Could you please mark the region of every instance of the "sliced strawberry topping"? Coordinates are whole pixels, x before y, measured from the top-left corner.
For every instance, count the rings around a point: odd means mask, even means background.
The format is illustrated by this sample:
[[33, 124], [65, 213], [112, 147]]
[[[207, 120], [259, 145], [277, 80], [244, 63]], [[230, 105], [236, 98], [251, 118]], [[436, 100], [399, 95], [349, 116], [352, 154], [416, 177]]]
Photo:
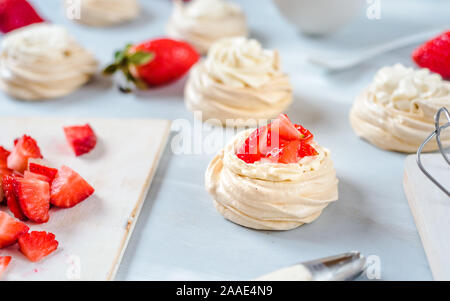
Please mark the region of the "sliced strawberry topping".
[[276, 133], [278, 133], [281, 140], [282, 139], [289, 140], [289, 141], [293, 140], [297, 140], [302, 138], [302, 134], [299, 132], [295, 126], [285, 114], [281, 114], [278, 118], [271, 123], [272, 135], [276, 135]]
[[7, 159], [10, 154], [10, 152], [1, 146], [0, 147], [0, 168], [7, 168]]
[[35, 179], [49, 183], [49, 185], [51, 184], [52, 180], [46, 176], [44, 175], [39, 174], [28, 171], [25, 171], [24, 174], [24, 178], [27, 179]]
[[294, 163], [298, 162], [299, 158], [299, 149], [302, 143], [302, 142], [298, 140], [294, 140], [287, 143], [287, 145], [283, 147], [279, 156], [278, 161], [280, 163], [288, 164], [290, 163]]
[[27, 169], [28, 163], [29, 158], [42, 158], [39, 146], [38, 146], [36, 141], [29, 136], [25, 135], [18, 140], [13, 149], [7, 160], [7, 164], [8, 168], [13, 169], [18, 172], [22, 173]]
[[11, 256], [0, 256], [0, 277], [6, 269], [10, 262], [12, 258]]
[[18, 238], [21, 234], [27, 233], [29, 231], [29, 227], [25, 224], [21, 222], [16, 220], [8, 214], [4, 212], [0, 211], [0, 249], [14, 244], [17, 242]]
[[23, 212], [20, 206], [19, 200], [17, 197], [14, 186], [15, 178], [15, 176], [11, 175], [7, 175], [3, 177], [2, 185], [7, 201], [7, 205], [8, 207], [15, 217], [23, 221], [29, 220], [28, 219]]
[[311, 132], [300, 125], [294, 125], [286, 115], [282, 114], [270, 124], [262, 127], [251, 133], [242, 146], [237, 150], [236, 155], [245, 162], [251, 164], [264, 159], [270, 162], [277, 163], [296, 163], [302, 158], [308, 156], [313, 156], [317, 155], [317, 151], [310, 145], [313, 139]]
[[49, 220], [50, 198], [50, 187], [48, 182], [43, 181], [35, 179], [18, 178], [14, 178], [14, 187], [16, 195], [23, 213], [31, 220], [37, 223], [45, 223]]
[[64, 127], [64, 131], [68, 142], [73, 150], [76, 156], [80, 156], [84, 154], [88, 153], [95, 148], [97, 141], [97, 137], [92, 129], [89, 124], [82, 126], [78, 126]]
[[29, 171], [35, 174], [37, 174], [45, 176], [48, 180], [49, 184], [51, 184], [56, 175], [58, 171], [57, 169], [49, 167], [34, 163], [30, 163], [29, 166]]
[[57, 175], [52, 184], [51, 191], [51, 203], [57, 207], [68, 208], [72, 207], [85, 200], [94, 193], [94, 189], [78, 174], [67, 166], [62, 166], [58, 171]]
[[310, 156], [314, 156], [318, 155], [318, 152], [309, 144], [305, 143], [301, 143], [301, 145], [299, 151], [299, 157], [301, 158]]
[[29, 260], [33, 262], [37, 262], [41, 260], [56, 250], [58, 246], [58, 241], [55, 240], [55, 235], [51, 233], [35, 231], [21, 235], [18, 240], [20, 250]]

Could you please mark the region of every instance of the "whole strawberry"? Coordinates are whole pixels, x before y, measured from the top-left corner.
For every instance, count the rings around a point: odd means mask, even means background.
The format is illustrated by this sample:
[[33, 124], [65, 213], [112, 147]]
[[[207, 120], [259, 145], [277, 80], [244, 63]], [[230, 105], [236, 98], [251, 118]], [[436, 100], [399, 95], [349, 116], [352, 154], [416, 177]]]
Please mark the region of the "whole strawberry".
[[[137, 88], [144, 89], [154, 86], [159, 86], [170, 83], [180, 78], [199, 60], [200, 56], [192, 46], [184, 42], [166, 38], [147, 41], [136, 45], [127, 45], [124, 50], [115, 52], [115, 62], [104, 69], [104, 73], [110, 75], [118, 71], [122, 72], [127, 80], [135, 84]], [[128, 93], [130, 89], [121, 89]]]
[[413, 52], [412, 57], [415, 62], [422, 68], [427, 68], [432, 71], [439, 74], [444, 78], [450, 78], [450, 31], [447, 31], [422, 45]]
[[25, 0], [0, 0], [0, 32], [7, 33], [13, 30], [35, 23], [45, 22], [39, 15], [33, 7]]

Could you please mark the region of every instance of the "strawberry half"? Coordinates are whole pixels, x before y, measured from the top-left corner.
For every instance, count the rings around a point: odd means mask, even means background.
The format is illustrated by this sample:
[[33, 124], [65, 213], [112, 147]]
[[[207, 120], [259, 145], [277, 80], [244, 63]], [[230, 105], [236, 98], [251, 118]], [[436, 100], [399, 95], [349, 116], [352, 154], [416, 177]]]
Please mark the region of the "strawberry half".
[[10, 154], [10, 152], [1, 146], [0, 147], [0, 168], [7, 168], [7, 159]]
[[41, 175], [46, 177], [50, 185], [52, 183], [58, 171], [57, 169], [49, 167], [35, 163], [30, 163], [29, 166], [29, 171], [32, 173]]
[[51, 197], [50, 201], [52, 205], [63, 208], [70, 208], [75, 206], [86, 199], [94, 193], [94, 188], [87, 183], [81, 176], [67, 166], [62, 166], [59, 170], [52, 184], [51, 189]]
[[57, 249], [59, 243], [55, 239], [55, 235], [51, 233], [34, 231], [32, 232], [21, 235], [18, 239], [19, 246], [20, 250], [29, 260], [33, 262], [37, 262], [41, 260], [53, 252]]
[[[140, 89], [145, 89], [152, 86], [157, 86], [164, 85], [179, 79], [198, 61], [200, 57], [196, 50], [189, 43], [166, 38], [147, 41], [136, 45], [127, 45], [124, 50], [115, 52], [115, 62], [104, 69], [104, 74], [109, 75], [113, 74], [119, 70], [124, 74], [126, 79]], [[130, 88], [120, 88], [125, 92], [131, 92]]]
[[82, 126], [76, 126], [64, 127], [65, 136], [69, 144], [73, 150], [76, 156], [80, 156], [84, 154], [88, 153], [93, 149], [94, 149], [97, 143], [97, 138], [93, 130], [89, 124]]
[[0, 277], [6, 269], [10, 262], [12, 258], [11, 256], [0, 256]]
[[13, 30], [35, 23], [39, 23], [44, 21], [39, 15], [29, 2], [25, 0], [0, 0], [0, 29], [3, 33], [7, 33]]
[[17, 197], [14, 186], [15, 180], [15, 176], [11, 175], [3, 176], [2, 185], [7, 201], [7, 205], [10, 210], [16, 218], [22, 221], [27, 221], [28, 219], [23, 212], [20, 206], [19, 200]]
[[11, 153], [7, 159], [7, 164], [8, 168], [12, 169], [18, 172], [23, 173], [27, 169], [28, 163], [29, 158], [42, 158], [41, 152], [39, 147], [34, 139], [29, 136], [25, 135], [19, 139], [15, 145]]
[[35, 179], [17, 178], [17, 176], [14, 180], [14, 188], [16, 196], [19, 201], [20, 207], [25, 216], [31, 220], [37, 223], [45, 223], [49, 220], [50, 198], [50, 187], [48, 182], [43, 181]]
[[439, 74], [444, 78], [450, 78], [450, 31], [447, 31], [425, 43], [416, 49], [412, 54], [412, 58], [416, 63], [419, 66], [423, 68], [427, 68], [432, 71]]
[[29, 232], [29, 227], [25, 224], [15, 219], [8, 214], [4, 212], [0, 211], [0, 249], [7, 247], [16, 243], [20, 235]]

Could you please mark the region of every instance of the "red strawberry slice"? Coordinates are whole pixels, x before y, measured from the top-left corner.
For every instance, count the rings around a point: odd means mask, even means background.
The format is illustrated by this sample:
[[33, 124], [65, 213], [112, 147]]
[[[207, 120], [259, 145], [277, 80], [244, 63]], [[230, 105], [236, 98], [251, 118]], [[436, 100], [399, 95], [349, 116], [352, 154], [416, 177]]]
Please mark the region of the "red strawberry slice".
[[82, 126], [76, 126], [64, 127], [64, 131], [66, 136], [67, 141], [73, 150], [76, 156], [80, 156], [84, 154], [88, 153], [93, 149], [94, 149], [97, 143], [97, 138], [94, 132], [89, 124]]
[[276, 135], [278, 133], [280, 139], [291, 140], [298, 140], [302, 138], [303, 137], [302, 135], [292, 123], [288, 117], [284, 114], [280, 114], [276, 120], [275, 120], [271, 123], [272, 135]]
[[0, 168], [7, 168], [7, 159], [10, 154], [10, 152], [1, 146], [0, 147]]
[[38, 14], [32, 6], [25, 0], [0, 0], [0, 29], [3, 33], [7, 33], [13, 30], [35, 23], [39, 23], [44, 21]]
[[55, 239], [55, 235], [51, 233], [35, 231], [21, 235], [18, 240], [20, 250], [29, 260], [33, 262], [37, 262], [41, 260], [53, 252], [57, 249], [59, 243]]
[[27, 179], [34, 179], [46, 182], [50, 185], [52, 181], [51, 179], [44, 175], [34, 173], [29, 171], [25, 171], [24, 174], [24, 178]]
[[48, 182], [43, 181], [34, 179], [18, 178], [14, 178], [14, 189], [21, 208], [26, 217], [33, 221], [37, 223], [45, 223], [49, 220], [50, 198], [50, 187]]
[[16, 218], [22, 221], [24, 221], [28, 220], [28, 219], [22, 211], [21, 207], [14, 188], [15, 176], [4, 176], [3, 178], [2, 185], [7, 201], [7, 205], [10, 210]]
[[450, 31], [447, 31], [425, 43], [415, 50], [412, 55], [413, 60], [417, 63], [417, 65], [423, 68], [427, 68], [430, 70], [439, 74], [444, 78], [450, 78]]
[[29, 232], [29, 227], [25, 224], [15, 219], [8, 214], [4, 212], [0, 211], [0, 249], [12, 245], [16, 243], [20, 235]]
[[12, 258], [11, 256], [0, 256], [0, 277], [6, 269], [10, 262]]
[[[110, 75], [118, 71], [123, 72], [126, 78], [133, 83], [139, 88], [143, 89], [154, 86], [158, 86], [170, 83], [180, 78], [198, 61], [200, 57], [196, 50], [188, 43], [166, 38], [147, 41], [136, 45], [129, 45], [123, 50], [116, 53], [114, 63], [105, 68], [104, 73]], [[124, 92], [130, 92], [125, 87]]]
[[13, 149], [7, 160], [7, 164], [8, 168], [12, 169], [18, 172], [22, 173], [27, 169], [28, 163], [29, 158], [42, 158], [39, 146], [38, 146], [36, 141], [29, 136], [25, 135], [18, 140]]
[[298, 154], [300, 158], [311, 156], [315, 156], [319, 154], [318, 153], [310, 144], [302, 142], [300, 149]]
[[48, 180], [49, 184], [51, 184], [56, 175], [58, 171], [57, 169], [34, 163], [30, 163], [29, 166], [29, 171], [32, 173], [41, 175], [45, 176]]
[[303, 127], [303, 126], [295, 124], [296, 129], [304, 136], [300, 139], [304, 142], [308, 142], [312, 141], [314, 137], [312, 133], [308, 130]]
[[297, 140], [293, 140], [288, 143], [282, 150], [279, 157], [278, 162], [281, 163], [287, 164], [292, 163], [297, 163], [299, 160], [298, 152], [301, 145], [301, 141]]
[[73, 207], [86, 199], [94, 193], [94, 189], [78, 174], [67, 166], [62, 166], [58, 171], [57, 175], [52, 184], [51, 191], [51, 204], [63, 208], [68, 208]]
[[12, 175], [13, 173], [13, 171], [9, 169], [0, 167], [0, 205], [4, 200], [5, 196], [3, 186], [3, 177], [8, 175]]

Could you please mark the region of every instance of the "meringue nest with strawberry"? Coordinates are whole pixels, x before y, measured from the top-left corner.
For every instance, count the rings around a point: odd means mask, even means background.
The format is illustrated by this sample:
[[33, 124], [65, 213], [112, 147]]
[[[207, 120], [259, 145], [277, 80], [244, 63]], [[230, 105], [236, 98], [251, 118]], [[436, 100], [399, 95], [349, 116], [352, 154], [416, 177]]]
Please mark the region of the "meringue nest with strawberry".
[[286, 115], [281, 115], [270, 124], [255, 130], [247, 130], [240, 133], [215, 157], [207, 168], [205, 182], [206, 188], [213, 197], [216, 209], [227, 219], [235, 223], [249, 228], [265, 230], [289, 230], [300, 226], [305, 223], [310, 223], [317, 219], [328, 204], [338, 199], [338, 182], [330, 155], [330, 151], [322, 147], [315, 142], [311, 133], [300, 125], [293, 125]]

